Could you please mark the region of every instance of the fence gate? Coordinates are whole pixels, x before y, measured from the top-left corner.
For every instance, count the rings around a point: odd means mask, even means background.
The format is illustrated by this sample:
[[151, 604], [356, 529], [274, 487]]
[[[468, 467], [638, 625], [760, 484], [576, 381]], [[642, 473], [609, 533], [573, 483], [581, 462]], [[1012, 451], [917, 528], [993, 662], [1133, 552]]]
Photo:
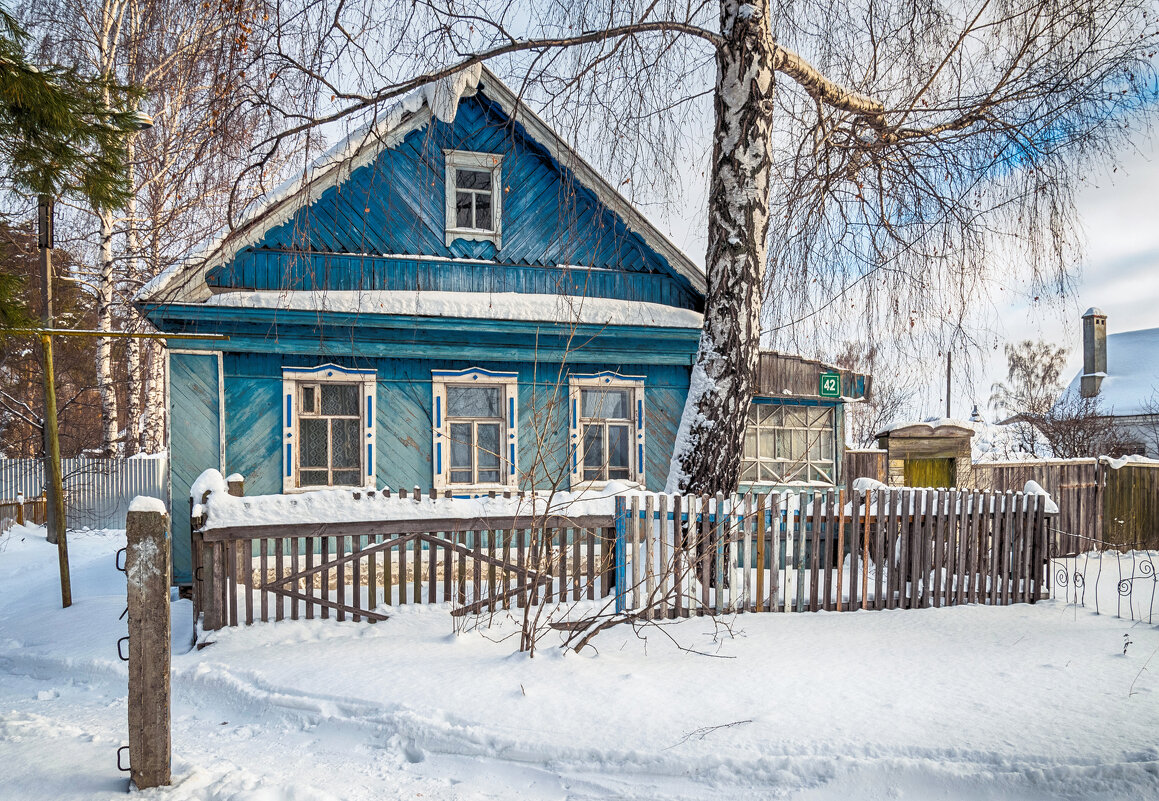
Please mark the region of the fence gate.
[[206, 528], [197, 521], [193, 535], [195, 615], [204, 614], [205, 629], [261, 621], [320, 617], [374, 622], [388, 618], [384, 608], [394, 604], [450, 602], [457, 616], [554, 601], [593, 599], [610, 594], [610, 547], [614, 534], [611, 516], [553, 517], [534, 518], [426, 519], [373, 522]]

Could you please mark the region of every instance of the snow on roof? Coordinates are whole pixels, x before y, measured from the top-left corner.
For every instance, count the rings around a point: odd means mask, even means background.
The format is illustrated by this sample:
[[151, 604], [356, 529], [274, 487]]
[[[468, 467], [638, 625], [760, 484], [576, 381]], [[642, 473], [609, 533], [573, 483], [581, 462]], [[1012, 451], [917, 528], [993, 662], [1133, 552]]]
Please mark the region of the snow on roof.
[[898, 431], [911, 428], [924, 428], [931, 432], [937, 429], [945, 427], [964, 429], [970, 431], [975, 431], [975, 425], [970, 421], [951, 418], [928, 418], [920, 421], [908, 421], [892, 424], [875, 435], [879, 437]]
[[1084, 312], [1082, 316], [1083, 318], [1093, 316], [1100, 316], [1107, 317], [1106, 313], [1098, 307], [1090, 307]]
[[[1107, 370], [1098, 395], [1105, 410], [1119, 416], [1151, 413], [1157, 410], [1151, 407], [1153, 398], [1155, 406], [1159, 406], [1159, 327], [1111, 334], [1106, 337], [1107, 357]], [[1080, 393], [1082, 372], [1080, 369], [1064, 393]]]
[[702, 315], [696, 311], [659, 304], [615, 299], [539, 294], [395, 290], [360, 291], [242, 291], [217, 294], [207, 300], [206, 305], [222, 307], [318, 311], [354, 314], [380, 314], [606, 325], [652, 326], [674, 328], [702, 328]]
[[605, 179], [495, 75], [480, 63], [413, 90], [322, 154], [299, 175], [288, 180], [247, 207], [237, 227], [210, 241], [188, 258], [174, 264], [147, 282], [134, 296], [140, 302], [195, 302], [205, 300], [209, 290], [203, 279], [208, 268], [223, 263], [246, 246], [254, 243], [271, 227], [283, 221], [322, 190], [345, 180], [354, 170], [370, 162], [380, 152], [398, 144], [408, 134], [433, 119], [453, 123], [460, 100], [475, 94], [483, 83], [490, 98], [497, 101], [511, 117], [526, 127], [534, 139], [593, 191], [605, 205], [667, 260], [674, 271], [688, 280], [696, 291], [707, 291], [705, 273]]

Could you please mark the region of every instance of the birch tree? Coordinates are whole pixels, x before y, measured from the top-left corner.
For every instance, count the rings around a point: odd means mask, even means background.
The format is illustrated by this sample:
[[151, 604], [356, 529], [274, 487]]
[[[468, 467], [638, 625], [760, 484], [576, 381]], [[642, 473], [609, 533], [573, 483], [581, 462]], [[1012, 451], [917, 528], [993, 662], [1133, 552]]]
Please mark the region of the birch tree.
[[[255, 10], [246, 6], [183, 0], [38, 0], [32, 21], [45, 36], [44, 49], [140, 88], [140, 93], [130, 98], [132, 109], [148, 111], [154, 125], [127, 140], [127, 175], [132, 191], [121, 212], [95, 210], [98, 231], [90, 283], [98, 301], [98, 329], [147, 333], [153, 329], [131, 304], [134, 294], [147, 281], [211, 236], [224, 222], [222, 210], [233, 186], [231, 165], [241, 166], [260, 124], [235, 99], [232, 85], [243, 68], [245, 29]], [[94, 356], [101, 398], [101, 450], [108, 455], [161, 451], [165, 446], [164, 357], [158, 342], [127, 338], [115, 353], [113, 339], [100, 339]]]
[[867, 292], [865, 324], [905, 329], [924, 313], [940, 317], [978, 301], [979, 281], [993, 263], [1028, 274], [1032, 286], [1056, 291], [1068, 282], [1076, 246], [1073, 194], [1077, 178], [1106, 160], [1135, 133], [1149, 101], [1156, 30], [1149, 0], [928, 0], [651, 2], [514, 4], [482, 2], [467, 7], [444, 0], [392, 5], [335, 0], [281, 2], [258, 26], [269, 46], [254, 55], [268, 86], [292, 87], [304, 101], [284, 112], [257, 86], [248, 101], [282, 119], [281, 131], [264, 143], [248, 174], [260, 174], [281, 149], [313, 134], [372, 116], [405, 92], [487, 62], [638, 199], [651, 192], [671, 196], [672, 177], [690, 154], [681, 145], [711, 130], [704, 169], [708, 200], [704, 323], [668, 487], [698, 492], [732, 491], [736, 485], [762, 333], [809, 313], [819, 294], [825, 304], [857, 287]]

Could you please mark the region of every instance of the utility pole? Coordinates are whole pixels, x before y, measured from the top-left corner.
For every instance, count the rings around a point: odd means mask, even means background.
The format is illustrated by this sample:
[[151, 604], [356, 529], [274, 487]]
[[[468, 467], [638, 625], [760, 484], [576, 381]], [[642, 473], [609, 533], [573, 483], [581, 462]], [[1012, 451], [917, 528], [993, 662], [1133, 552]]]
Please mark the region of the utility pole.
[[[44, 425], [45, 430], [47, 494], [47, 517], [48, 541], [57, 544], [61, 587], [62, 607], [67, 608], [72, 602], [63, 495], [63, 480], [60, 454], [52, 346], [52, 337], [43, 332], [40, 336], [44, 357], [43, 375], [45, 404]], [[54, 244], [53, 227], [53, 199], [43, 194], [38, 197], [38, 238], [43, 306], [43, 327], [49, 331], [54, 327], [51, 251]]]

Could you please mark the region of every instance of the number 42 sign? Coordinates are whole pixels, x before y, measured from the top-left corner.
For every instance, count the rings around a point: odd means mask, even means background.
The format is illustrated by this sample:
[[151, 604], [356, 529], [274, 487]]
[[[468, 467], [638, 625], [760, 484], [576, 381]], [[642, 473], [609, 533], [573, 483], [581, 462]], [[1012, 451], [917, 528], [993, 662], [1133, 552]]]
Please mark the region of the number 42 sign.
[[841, 391], [841, 377], [839, 372], [828, 372], [820, 374], [819, 396], [827, 398], [836, 398], [840, 397]]

